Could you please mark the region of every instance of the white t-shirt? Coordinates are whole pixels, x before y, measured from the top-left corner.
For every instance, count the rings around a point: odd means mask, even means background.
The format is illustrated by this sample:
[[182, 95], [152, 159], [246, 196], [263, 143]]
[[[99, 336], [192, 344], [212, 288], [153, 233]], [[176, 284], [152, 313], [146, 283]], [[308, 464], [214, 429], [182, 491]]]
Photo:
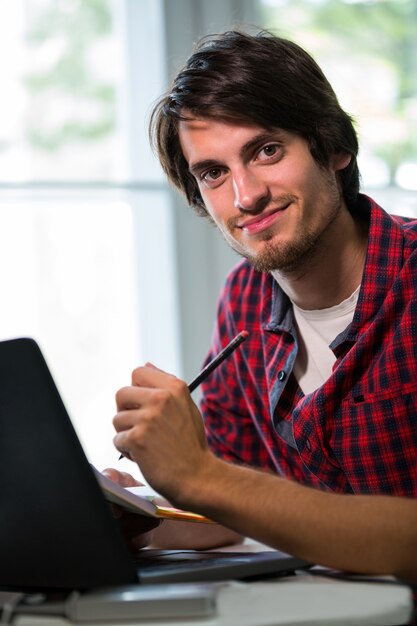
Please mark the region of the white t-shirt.
[[336, 359], [329, 346], [336, 337], [351, 323], [358, 298], [360, 285], [352, 295], [339, 304], [326, 309], [314, 310], [303, 310], [293, 302], [292, 303], [298, 334], [299, 347], [294, 369], [294, 374], [304, 394], [310, 393], [319, 387], [328, 379], [332, 372], [332, 368]]

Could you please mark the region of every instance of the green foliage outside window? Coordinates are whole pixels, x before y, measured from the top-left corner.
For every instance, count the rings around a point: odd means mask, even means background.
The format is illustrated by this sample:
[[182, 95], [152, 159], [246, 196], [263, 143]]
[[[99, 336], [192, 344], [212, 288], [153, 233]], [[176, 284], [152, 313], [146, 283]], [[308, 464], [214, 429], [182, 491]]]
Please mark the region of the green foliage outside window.
[[[294, 40], [311, 52], [326, 72], [326, 61], [338, 62], [342, 71], [351, 66], [349, 89], [368, 101], [381, 102], [381, 92], [372, 93], [371, 79], [367, 85], [366, 78], [372, 79], [377, 65], [384, 68], [393, 79], [389, 89], [394, 92], [384, 111], [378, 110], [381, 120], [379, 135], [377, 128], [369, 143], [373, 155], [382, 159], [389, 168], [391, 183], [394, 182], [396, 171], [401, 163], [408, 160], [417, 161], [417, 0], [274, 0], [265, 0], [261, 4], [263, 8], [263, 20], [267, 27]], [[368, 120], [363, 125], [357, 124], [363, 145], [366, 131]], [[356, 117], [359, 111], [347, 111]], [[374, 114], [374, 122], [378, 116]]]
[[[91, 65], [91, 51], [111, 34], [112, 26], [111, 8], [108, 0], [54, 0], [39, 2], [30, 1], [26, 4], [29, 24], [25, 37], [30, 57], [32, 53], [35, 68], [28, 71], [22, 80], [31, 103], [26, 122], [26, 138], [33, 148], [51, 152], [56, 151], [72, 143], [89, 142], [104, 138], [114, 131], [116, 120], [116, 94], [113, 82], [94, 70]], [[36, 67], [37, 56], [42, 54], [42, 49], [48, 45], [52, 51], [44, 68]], [[55, 110], [59, 106], [64, 112], [54, 118]]]

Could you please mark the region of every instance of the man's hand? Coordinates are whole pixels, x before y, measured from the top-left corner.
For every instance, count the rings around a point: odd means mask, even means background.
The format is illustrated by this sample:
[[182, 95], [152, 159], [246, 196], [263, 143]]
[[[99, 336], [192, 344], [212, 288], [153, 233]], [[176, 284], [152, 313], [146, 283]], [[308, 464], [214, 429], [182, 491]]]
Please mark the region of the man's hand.
[[[155, 519], [150, 517], [129, 512], [117, 505], [112, 505], [113, 515], [117, 520], [130, 551], [135, 552], [151, 543], [153, 534], [153, 530], [161, 524], [160, 520]], [[106, 468], [102, 473], [110, 479], [123, 487], [141, 486], [141, 484], [133, 478], [130, 474], [116, 470], [112, 468]]]
[[138, 463], [147, 481], [160, 493], [176, 506], [184, 508], [182, 498], [184, 491], [198, 475], [201, 480], [207, 468], [211, 455], [207, 446], [202, 418], [197, 407], [190, 396], [186, 383], [149, 365], [135, 369], [132, 376], [132, 386], [123, 388], [116, 394], [116, 400], [118, 412], [113, 421], [117, 434], [114, 439], [115, 446], [123, 455]]

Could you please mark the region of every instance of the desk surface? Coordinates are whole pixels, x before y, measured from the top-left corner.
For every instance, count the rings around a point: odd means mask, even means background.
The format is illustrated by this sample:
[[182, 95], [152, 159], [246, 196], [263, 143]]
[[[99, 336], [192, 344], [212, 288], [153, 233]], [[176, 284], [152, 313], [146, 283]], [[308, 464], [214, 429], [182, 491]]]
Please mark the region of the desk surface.
[[[168, 620], [141, 620], [139, 616], [136, 620], [113, 622], [101, 622], [107, 626], [125, 626], [129, 624], [139, 624], [143, 626], [165, 626], [169, 624], [186, 624], [192, 626], [322, 626], [330, 625], [357, 626], [375, 625], [390, 626], [409, 623], [412, 602], [410, 590], [406, 587], [374, 583], [335, 581], [314, 576], [298, 576], [296, 580], [292, 578], [273, 582], [235, 583], [227, 584], [219, 590], [217, 600], [217, 615], [211, 618], [176, 620], [172, 623]], [[60, 618], [20, 616], [13, 623], [19, 626], [68, 626], [71, 622]], [[99, 622], [83, 622], [82, 626], [100, 626]]]
[[[370, 625], [391, 626], [409, 623], [412, 602], [410, 590], [406, 587], [377, 583], [340, 581], [309, 575], [304, 575], [268, 582], [244, 583], [230, 583], [219, 589], [217, 600], [217, 615], [212, 618], [173, 620], [150, 620], [142, 621], [139, 616], [135, 621], [105, 622], [106, 626], [125, 626], [130, 623], [145, 626], [160, 626], [169, 624], [193, 626], [296, 626], [363, 626]], [[54, 618], [21, 616], [13, 623], [19, 626], [67, 626], [71, 623], [64, 619]], [[83, 622], [82, 626], [101, 626], [96, 622]]]
[[[141, 620], [140, 615], [134, 620], [124, 620], [108, 622], [78, 622], [78, 626], [126, 626], [133, 623], [142, 626], [159, 626], [171, 624], [177, 626], [353, 626], [396, 626], [409, 623], [413, 605], [412, 593], [410, 588], [382, 578], [378, 581], [354, 580], [344, 580], [326, 575], [325, 570], [320, 569], [310, 572], [301, 572], [294, 576], [259, 582], [232, 582], [220, 584], [217, 593], [217, 610], [214, 617], [197, 619], [153, 620]], [[18, 616], [13, 623], [18, 626], [68, 626], [73, 623], [62, 618], [46, 617]], [[243, 546], [227, 548], [252, 551], [266, 548], [256, 542], [246, 541]]]

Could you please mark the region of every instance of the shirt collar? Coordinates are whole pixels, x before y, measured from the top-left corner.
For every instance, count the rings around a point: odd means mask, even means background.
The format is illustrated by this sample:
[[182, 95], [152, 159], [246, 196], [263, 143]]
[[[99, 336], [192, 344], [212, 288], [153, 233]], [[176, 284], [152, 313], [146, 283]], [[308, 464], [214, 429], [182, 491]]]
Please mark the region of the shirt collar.
[[[343, 341], [356, 341], [360, 330], [377, 313], [393, 282], [398, 275], [402, 265], [403, 231], [400, 223], [387, 213], [374, 201], [374, 200], [360, 193], [354, 211], [369, 220], [369, 229], [367, 251], [364, 269], [358, 301], [352, 322], [335, 340], [330, 347], [335, 347]], [[265, 326], [266, 330], [273, 331], [280, 330], [291, 332], [293, 325], [293, 315], [289, 299], [272, 276], [269, 276], [272, 283], [272, 296], [269, 320]]]
[[288, 332], [291, 332], [294, 320], [293, 313], [290, 301], [288, 297], [270, 273], [269, 278], [272, 282], [272, 286], [271, 313], [268, 322], [265, 326], [266, 330], [272, 331], [281, 330]]
[[372, 320], [379, 310], [394, 281], [398, 276], [403, 263], [404, 234], [401, 224], [380, 207], [375, 201], [368, 197], [360, 194], [357, 206], [362, 213], [368, 212], [370, 222], [368, 238], [367, 251], [358, 302], [352, 322], [345, 331], [338, 339], [338, 344], [343, 339], [350, 341], [355, 341], [360, 331], [368, 322]]

